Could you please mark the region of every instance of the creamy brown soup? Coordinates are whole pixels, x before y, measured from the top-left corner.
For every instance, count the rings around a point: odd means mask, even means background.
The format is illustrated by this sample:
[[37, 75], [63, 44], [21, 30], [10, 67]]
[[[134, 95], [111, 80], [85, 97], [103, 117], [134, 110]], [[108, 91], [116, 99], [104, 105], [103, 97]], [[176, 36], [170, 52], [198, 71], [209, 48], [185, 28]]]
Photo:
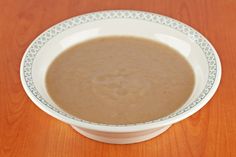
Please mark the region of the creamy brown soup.
[[187, 60], [175, 50], [163, 44], [150, 40], [134, 37], [125, 37], [114, 36], [110, 37], [103, 37], [90, 40], [76, 45], [66, 50], [53, 61], [48, 70], [46, 76], [46, 83], [48, 92], [53, 101], [60, 107], [67, 112], [79, 118], [93, 122], [109, 124], [127, 124], [151, 121], [167, 115], [175, 111], [184, 104], [191, 94], [195, 83], [193, 70]]

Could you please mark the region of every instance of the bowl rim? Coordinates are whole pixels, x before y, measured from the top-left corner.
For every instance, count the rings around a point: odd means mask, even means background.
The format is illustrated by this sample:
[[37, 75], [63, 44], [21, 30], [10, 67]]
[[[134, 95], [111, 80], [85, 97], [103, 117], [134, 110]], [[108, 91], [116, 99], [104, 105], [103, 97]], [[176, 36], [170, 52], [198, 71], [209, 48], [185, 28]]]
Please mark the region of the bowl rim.
[[[143, 11], [131, 10], [106, 10], [104, 11], [99, 11], [85, 14], [73, 17], [63, 21], [49, 28], [42, 33], [33, 40], [26, 50], [22, 58], [20, 69], [20, 76], [21, 82], [25, 91], [31, 100], [41, 109], [50, 115], [66, 123], [84, 128], [101, 131], [108, 132], [130, 132], [139, 131], [161, 127], [165, 126], [170, 125], [184, 119], [193, 114], [199, 110], [212, 98], [218, 87], [221, 79], [221, 72], [222, 74], [221, 63], [219, 57], [216, 51], [209, 41], [200, 33], [196, 30], [189, 26], [179, 21], [166, 16], [160, 15], [160, 14]], [[110, 19], [134, 19], [141, 20], [158, 23], [167, 26], [185, 34], [191, 40], [200, 47], [205, 54], [207, 59], [210, 72], [206, 86], [204, 90], [208, 90], [206, 93], [202, 92], [196, 100], [189, 105], [186, 105], [186, 107], [165, 117], [147, 122], [141, 123], [122, 125], [117, 125], [103, 124], [91, 122], [74, 117], [57, 109], [45, 101], [35, 87], [33, 81], [31, 70], [33, 62], [34, 56], [39, 52], [41, 47], [58, 34], [64, 31], [84, 23], [88, 23], [94, 21]], [[212, 58], [209, 61], [208, 58]]]

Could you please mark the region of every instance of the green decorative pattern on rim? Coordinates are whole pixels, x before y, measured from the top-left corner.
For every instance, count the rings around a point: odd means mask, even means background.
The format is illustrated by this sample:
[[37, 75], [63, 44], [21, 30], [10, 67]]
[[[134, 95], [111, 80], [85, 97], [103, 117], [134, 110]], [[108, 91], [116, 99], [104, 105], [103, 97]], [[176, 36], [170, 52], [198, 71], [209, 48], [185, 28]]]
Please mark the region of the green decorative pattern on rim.
[[[214, 54], [214, 50], [206, 39], [202, 35], [192, 28], [176, 20], [157, 14], [138, 11], [114, 10], [116, 11], [106, 11], [91, 13], [71, 18], [60, 23], [50, 28], [41, 34], [31, 45], [27, 50], [25, 58], [23, 62], [23, 72], [26, 85], [31, 92], [40, 102], [48, 107], [54, 111], [62, 115], [72, 119], [87, 123], [100, 125], [115, 126], [127, 126], [141, 124], [151, 123], [165, 120], [176, 116], [186, 112], [197, 105], [201, 101], [203, 100], [212, 88], [215, 82], [217, 73], [217, 69], [216, 58]], [[45, 100], [38, 91], [35, 86], [32, 77], [32, 69], [35, 57], [42, 47], [51, 39], [61, 33], [69, 29], [79, 25], [96, 21], [105, 20], [108, 19], [134, 19], [146, 21], [163, 25], [169, 27], [182, 33], [186, 35], [187, 37], [198, 45], [204, 53], [208, 63], [209, 75], [204, 89], [198, 97], [198, 98], [184, 108], [173, 113], [168, 116], [155, 120], [144, 123], [131, 124], [125, 125], [115, 125], [99, 124], [91, 122], [86, 121], [72, 116], [56, 108]]]

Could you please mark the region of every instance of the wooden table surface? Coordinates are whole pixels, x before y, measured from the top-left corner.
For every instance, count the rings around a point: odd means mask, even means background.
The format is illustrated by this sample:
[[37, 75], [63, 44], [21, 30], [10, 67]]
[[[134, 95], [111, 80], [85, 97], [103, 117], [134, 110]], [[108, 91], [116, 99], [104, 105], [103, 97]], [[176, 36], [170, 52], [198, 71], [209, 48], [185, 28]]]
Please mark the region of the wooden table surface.
[[[122, 0], [105, 0], [101, 1], [97, 0], [39, 0], [0, 0], [0, 157], [6, 157], [10, 156], [31, 157], [53, 157], [68, 156], [72, 157], [77, 156], [102, 157], [138, 157], [145, 156], [149, 157], [156, 156], [166, 157], [174, 156], [181, 157], [185, 156], [194, 157], [212, 156], [221, 157], [236, 156], [236, 0]], [[115, 145], [100, 143], [89, 139], [76, 132], [69, 126], [53, 118], [42, 111], [33, 104], [27, 96], [22, 88], [19, 76], [19, 68], [21, 59], [24, 52], [33, 39], [43, 31], [53, 25], [67, 18], [85, 13], [107, 9], [134, 9], [155, 12], [175, 18], [197, 29], [210, 40], [218, 52], [222, 63], [223, 73], [220, 86], [216, 94], [207, 105], [194, 115], [174, 125], [165, 133], [149, 141], [130, 145]]]

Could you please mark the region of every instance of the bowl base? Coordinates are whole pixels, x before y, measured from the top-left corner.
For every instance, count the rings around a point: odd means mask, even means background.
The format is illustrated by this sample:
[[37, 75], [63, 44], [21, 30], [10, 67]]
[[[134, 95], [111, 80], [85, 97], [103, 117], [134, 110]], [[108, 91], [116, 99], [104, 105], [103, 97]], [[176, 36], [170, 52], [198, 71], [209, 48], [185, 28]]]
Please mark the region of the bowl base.
[[92, 139], [101, 142], [113, 144], [129, 144], [136, 143], [148, 140], [153, 138], [159, 135], [168, 129], [171, 125], [166, 126], [155, 129], [148, 130], [144, 131], [137, 132], [119, 133], [112, 133], [96, 131], [86, 129], [71, 125], [73, 129], [77, 130], [76, 131], [90, 139]]

